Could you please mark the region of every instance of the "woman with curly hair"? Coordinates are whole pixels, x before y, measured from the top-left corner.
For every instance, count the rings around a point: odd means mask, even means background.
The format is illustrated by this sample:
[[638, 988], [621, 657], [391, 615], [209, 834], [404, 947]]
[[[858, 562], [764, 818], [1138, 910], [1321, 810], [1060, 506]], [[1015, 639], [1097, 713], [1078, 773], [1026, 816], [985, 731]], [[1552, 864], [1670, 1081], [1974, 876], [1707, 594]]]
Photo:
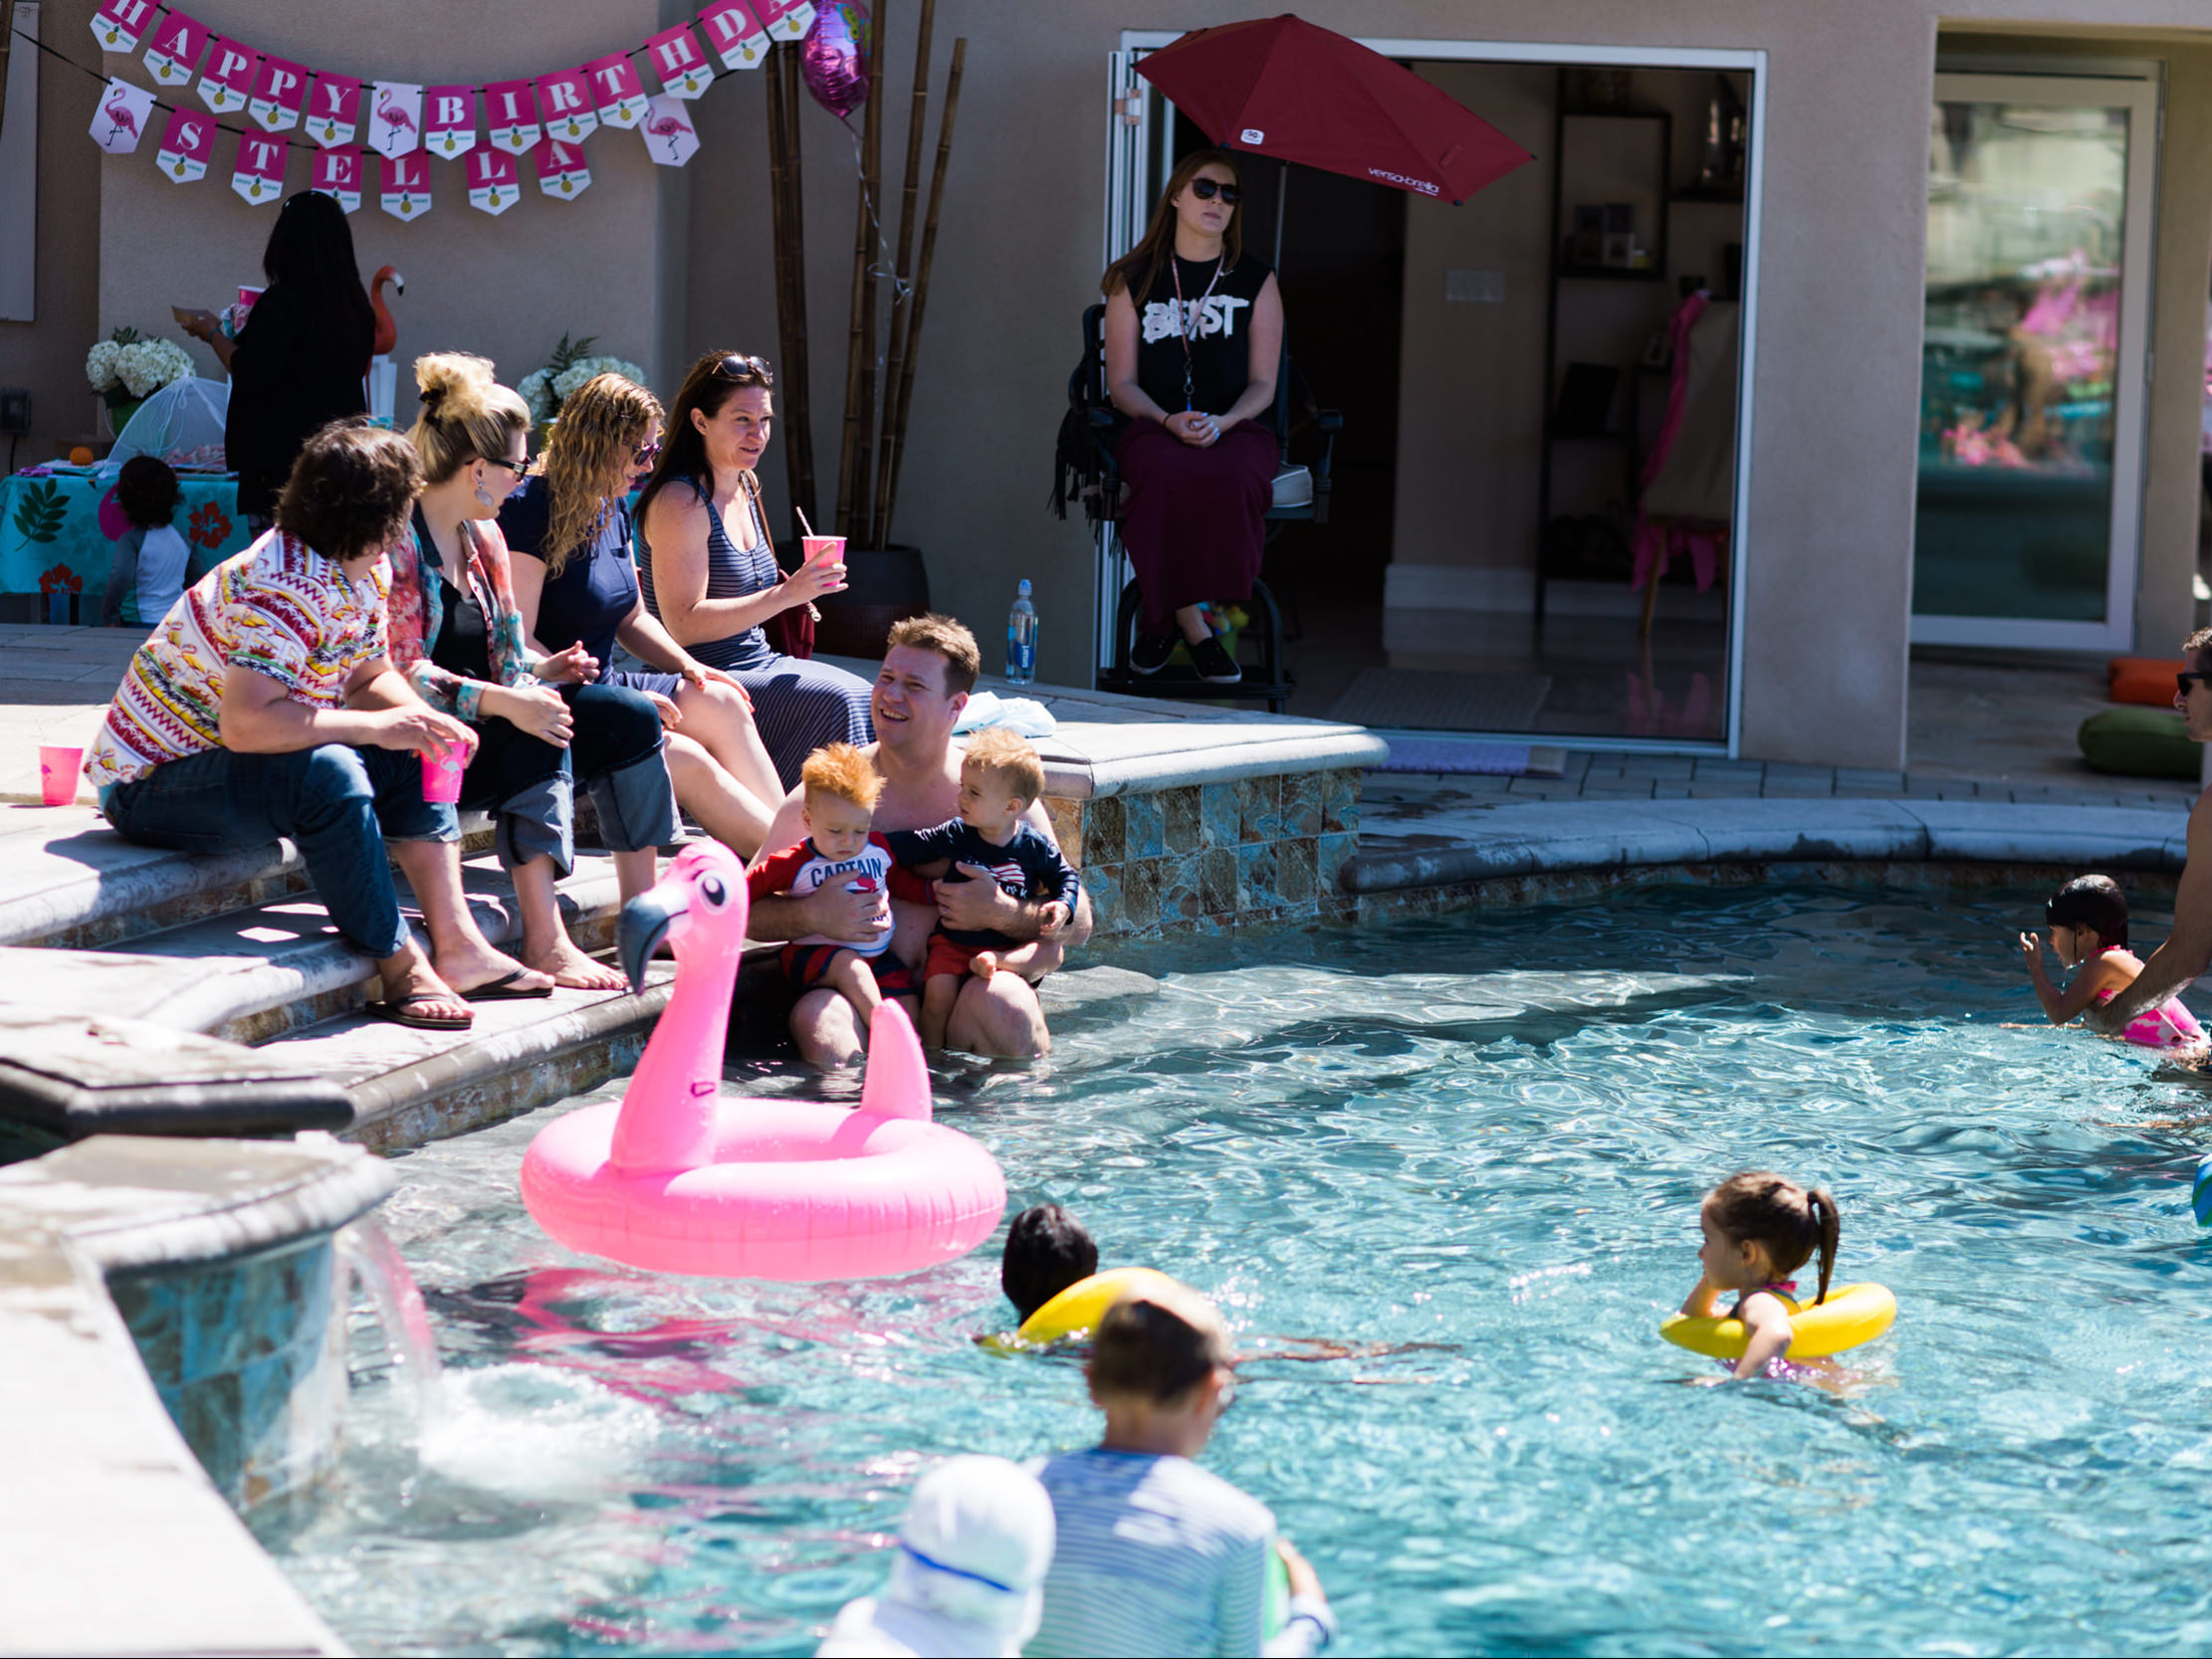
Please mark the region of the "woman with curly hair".
[[[663, 727], [677, 718], [673, 704], [650, 693], [596, 684], [598, 665], [579, 645], [552, 655], [532, 651], [515, 598], [510, 557], [497, 523], [497, 509], [527, 472], [531, 414], [518, 393], [496, 382], [490, 361], [462, 353], [438, 353], [415, 362], [422, 409], [408, 436], [422, 458], [423, 490], [412, 518], [413, 534], [394, 548], [390, 619], [394, 659], [423, 700], [471, 725], [480, 744], [461, 781], [460, 806], [493, 813], [498, 855], [514, 881], [524, 962], [565, 988], [623, 989], [624, 975], [584, 954], [567, 935], [555, 887], [574, 862], [573, 791], [579, 782], [589, 790], [624, 900], [652, 885], [657, 849], [681, 833], [663, 749]], [[487, 986], [478, 997], [543, 994], [543, 989]]]
[[[758, 850], [782, 786], [754, 726], [751, 699], [732, 675], [702, 663], [678, 644], [644, 605], [633, 552], [634, 524], [627, 493], [650, 469], [661, 448], [662, 408], [651, 392], [614, 373], [601, 373], [565, 398], [537, 469], [501, 508], [499, 524], [512, 553], [515, 593], [529, 647], [543, 657], [579, 646], [598, 665], [597, 684], [652, 693], [673, 700], [679, 718], [667, 740], [666, 760], [681, 804], [707, 831], [750, 859]], [[617, 643], [653, 672], [610, 668]]]
[[874, 739], [868, 682], [824, 663], [777, 653], [763, 632], [767, 620], [844, 587], [842, 560], [812, 559], [787, 576], [779, 571], [761, 506], [757, 468], [771, 437], [773, 376], [764, 358], [712, 351], [695, 362], [677, 395], [662, 452], [637, 509], [650, 554], [641, 571], [646, 606], [694, 656], [739, 680], [754, 701], [757, 727], [783, 788], [791, 787], [812, 750], [838, 740], [863, 745]]

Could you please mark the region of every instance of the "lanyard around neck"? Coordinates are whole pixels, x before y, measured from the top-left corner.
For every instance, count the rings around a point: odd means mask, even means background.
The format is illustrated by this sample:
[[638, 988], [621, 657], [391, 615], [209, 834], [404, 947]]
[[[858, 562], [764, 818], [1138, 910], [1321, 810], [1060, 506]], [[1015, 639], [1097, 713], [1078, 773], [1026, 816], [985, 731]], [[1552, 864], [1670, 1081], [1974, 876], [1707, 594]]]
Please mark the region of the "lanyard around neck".
[[1216, 271], [1205, 292], [1195, 308], [1186, 306], [1180, 276], [1180, 259], [1171, 248], [1170, 263], [1177, 299], [1178, 333], [1183, 345], [1185, 358], [1184, 386], [1187, 412], [1195, 408], [1195, 369], [1191, 341], [1198, 319], [1203, 313], [1225, 270], [1226, 257], [1225, 249], [1217, 261]]

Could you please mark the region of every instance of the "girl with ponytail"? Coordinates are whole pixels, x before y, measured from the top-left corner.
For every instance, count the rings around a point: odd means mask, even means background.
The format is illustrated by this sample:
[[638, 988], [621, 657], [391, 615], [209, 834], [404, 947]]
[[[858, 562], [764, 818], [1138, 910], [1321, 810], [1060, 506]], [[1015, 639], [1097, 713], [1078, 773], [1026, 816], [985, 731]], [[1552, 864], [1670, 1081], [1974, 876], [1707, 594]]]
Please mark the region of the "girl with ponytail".
[[1816, 1306], [1827, 1299], [1839, 1240], [1839, 1216], [1834, 1198], [1824, 1187], [1805, 1188], [1773, 1172], [1755, 1171], [1733, 1175], [1706, 1195], [1699, 1214], [1704, 1239], [1698, 1253], [1703, 1275], [1682, 1305], [1681, 1313], [1694, 1318], [1712, 1317], [1720, 1296], [1733, 1291], [1739, 1298], [1730, 1316], [1743, 1322], [1749, 1340], [1744, 1353], [1731, 1369], [1738, 1379], [1760, 1375], [1787, 1350], [1795, 1335], [1790, 1298], [1796, 1299], [1794, 1275], [1817, 1251], [1819, 1260]]

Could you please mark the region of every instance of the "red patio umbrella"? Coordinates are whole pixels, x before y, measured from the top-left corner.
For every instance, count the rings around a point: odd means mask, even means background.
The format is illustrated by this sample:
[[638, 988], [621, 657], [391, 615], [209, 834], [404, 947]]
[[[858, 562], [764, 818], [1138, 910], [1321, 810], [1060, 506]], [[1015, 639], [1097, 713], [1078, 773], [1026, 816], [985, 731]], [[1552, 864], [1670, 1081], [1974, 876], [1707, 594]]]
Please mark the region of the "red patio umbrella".
[[1222, 148], [1263, 154], [1458, 204], [1533, 156], [1438, 88], [1403, 67], [1345, 37], [1285, 14], [1195, 31], [1141, 60], [1137, 69]]

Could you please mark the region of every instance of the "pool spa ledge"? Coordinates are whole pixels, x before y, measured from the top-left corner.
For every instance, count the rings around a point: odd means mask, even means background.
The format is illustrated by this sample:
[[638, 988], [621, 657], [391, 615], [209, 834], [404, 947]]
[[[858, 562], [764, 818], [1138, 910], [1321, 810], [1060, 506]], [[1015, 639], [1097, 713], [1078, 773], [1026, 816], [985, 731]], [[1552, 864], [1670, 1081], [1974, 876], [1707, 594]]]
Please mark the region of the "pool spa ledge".
[[0, 1427], [9, 1479], [0, 1490], [0, 1550], [9, 1564], [9, 1592], [0, 1605], [0, 1653], [344, 1653], [241, 1523], [235, 1511], [308, 1493], [334, 1462], [347, 1384], [344, 1287], [333, 1239], [397, 1184], [389, 1165], [363, 1150], [314, 1133], [286, 1142], [98, 1136], [0, 1174]]

